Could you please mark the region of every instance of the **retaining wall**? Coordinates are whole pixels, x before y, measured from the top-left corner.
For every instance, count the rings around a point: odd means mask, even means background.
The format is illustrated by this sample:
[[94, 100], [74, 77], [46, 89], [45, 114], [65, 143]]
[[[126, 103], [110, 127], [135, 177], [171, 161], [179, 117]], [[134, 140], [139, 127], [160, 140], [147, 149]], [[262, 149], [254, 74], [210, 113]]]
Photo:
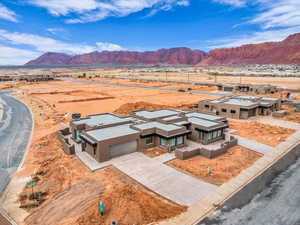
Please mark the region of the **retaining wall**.
[[75, 147], [74, 145], [70, 145], [69, 142], [70, 141], [66, 138], [65, 137], [60, 130], [59, 132], [58, 130], [57, 137], [60, 142], [65, 153], [69, 155], [75, 154]]

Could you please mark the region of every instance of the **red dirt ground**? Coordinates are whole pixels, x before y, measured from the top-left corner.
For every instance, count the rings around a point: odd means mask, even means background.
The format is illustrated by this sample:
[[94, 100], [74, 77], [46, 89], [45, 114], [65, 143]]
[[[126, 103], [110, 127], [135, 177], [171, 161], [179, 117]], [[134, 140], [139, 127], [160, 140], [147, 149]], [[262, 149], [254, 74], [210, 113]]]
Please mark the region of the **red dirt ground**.
[[[229, 149], [228, 152], [218, 157], [211, 159], [206, 158], [202, 156], [196, 156], [186, 160], [174, 159], [166, 164], [192, 175], [205, 181], [217, 185], [221, 185], [238, 175], [241, 171], [251, 166], [255, 161], [259, 159], [262, 155], [250, 150], [240, 146], [236, 146]], [[212, 171], [211, 175], [208, 174], [208, 167], [210, 167]]]

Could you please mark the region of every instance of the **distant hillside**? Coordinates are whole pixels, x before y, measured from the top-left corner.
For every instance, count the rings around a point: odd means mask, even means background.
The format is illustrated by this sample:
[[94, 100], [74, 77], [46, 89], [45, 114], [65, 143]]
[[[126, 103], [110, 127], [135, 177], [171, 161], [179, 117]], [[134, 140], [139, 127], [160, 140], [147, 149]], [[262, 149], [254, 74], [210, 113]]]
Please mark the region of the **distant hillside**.
[[85, 64], [89, 65], [96, 64], [103, 64], [107, 63], [114, 64], [175, 64], [198, 65], [236, 64], [300, 64], [300, 33], [291, 35], [284, 40], [279, 42], [269, 42], [258, 44], [251, 44], [233, 48], [225, 48], [212, 50], [207, 53], [200, 50], [194, 50], [183, 47], [178, 48], [162, 49], [155, 51], [147, 51], [143, 52], [131, 51], [105, 51], [99, 52], [97, 51], [85, 54], [71, 56], [63, 53], [47, 53], [34, 60], [30, 61], [25, 65], [81, 65]]
[[205, 56], [205, 52], [197, 50], [192, 50], [188, 48], [172, 48], [170, 49], [162, 49], [155, 51], [138, 52], [134, 51], [105, 51], [99, 52], [97, 51], [85, 54], [71, 56], [66, 54], [58, 53], [47, 53], [34, 60], [31, 61], [25, 64], [27, 65], [72, 65], [95, 64], [102, 64], [106, 63], [121, 64], [181, 64], [194, 65], [200, 62]]
[[300, 64], [300, 33], [292, 35], [280, 42], [272, 42], [257, 44], [251, 44], [233, 48], [229, 48], [217, 49], [209, 51], [207, 55], [200, 63], [200, 65], [225, 64]]

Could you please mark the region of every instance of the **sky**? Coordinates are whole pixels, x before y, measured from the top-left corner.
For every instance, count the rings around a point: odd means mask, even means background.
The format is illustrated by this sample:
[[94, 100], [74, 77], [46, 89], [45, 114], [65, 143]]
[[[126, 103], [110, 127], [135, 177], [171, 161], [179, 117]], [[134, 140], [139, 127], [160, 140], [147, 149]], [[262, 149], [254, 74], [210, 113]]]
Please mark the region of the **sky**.
[[215, 48], [232, 47], [252, 43], [257, 43], [269, 41], [279, 41], [294, 33], [300, 32], [300, 0], [155, 0], [0, 0], [0, 65], [21, 65], [47, 52], [60, 52], [70, 54], [81, 54], [96, 51], [111, 51], [120, 50], [141, 51], [156, 50], [161, 48], [186, 47], [208, 51]]

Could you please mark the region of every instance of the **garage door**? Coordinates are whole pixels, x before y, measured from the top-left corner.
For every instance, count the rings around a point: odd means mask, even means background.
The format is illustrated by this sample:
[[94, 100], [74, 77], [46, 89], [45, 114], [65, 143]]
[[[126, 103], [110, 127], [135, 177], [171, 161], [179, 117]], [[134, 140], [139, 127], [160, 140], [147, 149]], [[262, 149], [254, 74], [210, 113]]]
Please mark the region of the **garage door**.
[[110, 158], [112, 158], [120, 156], [134, 152], [138, 151], [137, 150], [137, 141], [132, 141], [130, 142], [129, 142], [113, 145], [110, 146]]

